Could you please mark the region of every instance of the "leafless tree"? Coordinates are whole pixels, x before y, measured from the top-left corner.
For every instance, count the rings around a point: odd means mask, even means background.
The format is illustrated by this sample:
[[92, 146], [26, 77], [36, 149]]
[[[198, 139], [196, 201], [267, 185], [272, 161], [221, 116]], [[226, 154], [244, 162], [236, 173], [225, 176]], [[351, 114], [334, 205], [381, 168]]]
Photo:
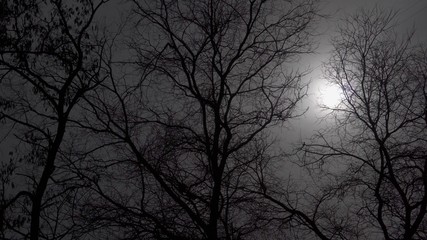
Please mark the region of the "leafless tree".
[[[347, 201], [348, 208], [340, 209], [351, 219], [358, 220], [357, 226], [359, 231], [372, 238], [397, 239], [425, 239], [427, 195], [426, 114], [426, 54], [411, 42], [412, 35], [397, 34], [395, 29], [397, 17], [395, 13], [376, 10], [362, 11], [348, 18], [340, 27], [339, 36], [333, 40], [334, 49], [330, 60], [326, 65], [327, 78], [342, 89], [342, 102], [331, 109], [335, 121], [331, 129], [320, 132], [312, 143], [306, 144], [303, 148], [305, 163], [310, 166], [318, 166], [322, 175], [328, 177], [327, 188], [333, 189], [331, 199]], [[353, 236], [344, 234], [339, 239], [353, 239]], [[329, 200], [325, 200], [320, 206], [328, 204]]]
[[101, 32], [94, 27], [94, 16], [105, 1], [36, 1], [2, 1], [0, 44], [0, 117], [2, 124], [3, 143], [11, 145], [9, 163], [7, 159], [2, 159], [1, 212], [1, 239], [60, 239], [71, 236], [74, 224], [71, 215], [72, 209], [62, 207], [72, 200], [75, 190], [83, 186], [77, 175], [64, 171], [68, 164], [62, 160], [69, 159], [69, 154], [64, 147], [64, 142], [73, 143], [75, 135], [69, 128], [70, 119], [79, 114], [78, 104], [82, 97], [101, 83], [102, 70], [101, 63], [104, 41]]
[[244, 189], [259, 189], [256, 173], [268, 161], [269, 149], [268, 127], [283, 123], [297, 115], [295, 108], [305, 94], [305, 86], [301, 81], [302, 74], [288, 67], [287, 63], [297, 60], [299, 55], [312, 51], [310, 39], [316, 11], [313, 1], [215, 1], [211, 0], [193, 1], [162, 1], [133, 1], [133, 29], [128, 42], [137, 59], [133, 61], [138, 66], [139, 78], [123, 76], [112, 67], [110, 73], [111, 82], [103, 84], [103, 88], [86, 97], [88, 107], [87, 122], [80, 125], [95, 133], [94, 137], [103, 139], [103, 149], [92, 155], [100, 159], [98, 170], [80, 172], [91, 180], [102, 205], [93, 206], [99, 215], [92, 217], [100, 219], [128, 238], [185, 239], [244, 239], [269, 224], [268, 208], [263, 208], [261, 197]]

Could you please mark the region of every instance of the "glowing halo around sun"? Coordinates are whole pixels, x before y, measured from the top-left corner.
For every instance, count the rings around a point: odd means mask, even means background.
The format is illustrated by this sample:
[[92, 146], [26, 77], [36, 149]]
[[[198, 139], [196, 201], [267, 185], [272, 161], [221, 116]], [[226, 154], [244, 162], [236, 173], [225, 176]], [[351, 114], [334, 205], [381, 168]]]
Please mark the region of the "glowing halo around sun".
[[342, 98], [341, 89], [337, 86], [330, 83], [323, 83], [319, 88], [319, 102], [321, 106], [329, 108], [333, 108], [337, 106], [341, 102]]

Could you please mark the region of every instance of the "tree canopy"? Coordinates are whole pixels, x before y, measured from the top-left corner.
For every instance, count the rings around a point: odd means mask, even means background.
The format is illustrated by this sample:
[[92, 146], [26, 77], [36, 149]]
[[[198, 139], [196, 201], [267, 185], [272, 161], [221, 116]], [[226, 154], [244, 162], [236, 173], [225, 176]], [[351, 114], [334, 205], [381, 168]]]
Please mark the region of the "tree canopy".
[[[0, 159], [0, 239], [7, 239], [256, 239], [427, 239], [427, 144], [427, 52], [425, 47], [413, 44], [413, 34], [403, 35], [395, 29], [399, 14], [378, 9], [360, 10], [339, 23], [337, 33], [331, 40], [333, 48], [324, 67], [324, 77], [339, 88], [341, 99], [337, 106], [323, 106], [334, 123], [320, 130], [308, 141], [301, 143], [296, 136], [285, 136], [298, 145], [293, 151], [285, 150], [275, 138], [275, 131], [304, 114], [301, 106], [310, 85], [298, 68], [302, 56], [315, 53], [317, 30], [321, 17], [318, 1], [306, 0], [285, 1], [267, 0], [187, 0], [125, 1], [121, 3], [103, 0], [34, 0], [16, 1], [0, 0], [0, 151], [9, 153]], [[116, 4], [126, 4], [117, 20], [105, 21]], [[303, 175], [295, 179], [294, 171]]]

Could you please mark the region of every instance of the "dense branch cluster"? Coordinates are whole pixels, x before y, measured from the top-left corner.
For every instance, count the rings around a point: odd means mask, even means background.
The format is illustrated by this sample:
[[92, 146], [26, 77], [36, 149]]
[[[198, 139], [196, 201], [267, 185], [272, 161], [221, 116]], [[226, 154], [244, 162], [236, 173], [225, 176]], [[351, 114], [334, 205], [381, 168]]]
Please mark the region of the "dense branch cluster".
[[339, 36], [334, 41], [334, 51], [327, 66], [327, 73], [332, 82], [338, 85], [343, 93], [342, 102], [332, 110], [335, 117], [334, 135], [324, 132], [318, 134], [316, 143], [310, 144], [304, 150], [308, 163], [320, 162], [332, 162], [343, 167], [339, 173], [328, 170], [338, 181], [330, 187], [345, 188], [355, 193], [349, 201], [354, 202], [348, 211], [348, 215], [366, 219], [358, 226], [361, 232], [373, 233], [380, 230], [385, 239], [426, 239], [425, 220], [427, 198], [426, 123], [426, 59], [425, 50], [412, 44], [412, 35], [406, 36], [397, 35], [394, 31], [393, 24], [395, 14], [381, 12], [377, 9], [355, 15], [341, 26]]
[[[316, 2], [309, 0], [292, 1], [254, 0], [190, 0], [126, 1], [126, 17], [116, 27], [102, 25], [102, 14], [117, 6], [110, 0], [36, 0], [16, 1], [0, 0], [0, 96], [1, 152], [8, 152], [8, 159], [2, 156], [0, 168], [0, 239], [284, 239], [426, 239], [427, 179], [426, 139], [427, 113], [427, 63], [425, 50], [412, 44], [411, 37], [403, 38], [393, 32], [392, 22], [396, 17], [378, 10], [363, 12], [349, 18], [341, 27], [325, 71], [328, 78], [341, 89], [343, 98], [340, 104], [330, 110], [335, 122], [333, 129], [322, 130], [293, 154], [283, 153], [270, 134], [272, 130], [301, 115], [297, 108], [308, 91], [304, 73], [293, 68], [303, 54], [313, 53], [314, 27], [319, 17]], [[293, 162], [309, 172], [303, 181], [282, 176], [293, 169], [278, 169], [281, 162]]]

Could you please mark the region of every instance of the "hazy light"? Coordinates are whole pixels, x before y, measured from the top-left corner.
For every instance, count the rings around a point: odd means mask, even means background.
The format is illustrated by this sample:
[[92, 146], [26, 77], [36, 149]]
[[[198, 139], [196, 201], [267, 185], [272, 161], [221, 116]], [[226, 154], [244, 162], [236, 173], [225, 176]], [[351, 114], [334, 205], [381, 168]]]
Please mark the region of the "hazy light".
[[341, 90], [338, 86], [327, 83], [319, 87], [319, 93], [320, 105], [331, 108], [335, 107], [340, 103], [341, 99]]

